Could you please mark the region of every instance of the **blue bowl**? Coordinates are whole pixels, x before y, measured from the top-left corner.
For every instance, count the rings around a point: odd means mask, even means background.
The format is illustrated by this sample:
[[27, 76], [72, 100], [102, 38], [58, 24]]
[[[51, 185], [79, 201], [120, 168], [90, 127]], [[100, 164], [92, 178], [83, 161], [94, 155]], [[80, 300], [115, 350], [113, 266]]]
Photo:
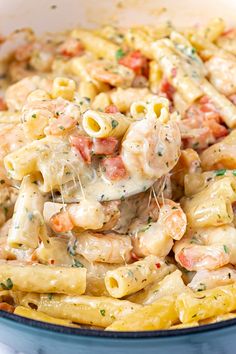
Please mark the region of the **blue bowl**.
[[234, 354], [236, 351], [236, 321], [235, 319], [188, 329], [139, 332], [108, 332], [93, 330], [71, 328], [49, 324], [32, 320], [2, 311], [0, 311], [0, 342], [4, 343], [12, 348], [25, 354], [143, 354], [147, 352], [149, 354]]

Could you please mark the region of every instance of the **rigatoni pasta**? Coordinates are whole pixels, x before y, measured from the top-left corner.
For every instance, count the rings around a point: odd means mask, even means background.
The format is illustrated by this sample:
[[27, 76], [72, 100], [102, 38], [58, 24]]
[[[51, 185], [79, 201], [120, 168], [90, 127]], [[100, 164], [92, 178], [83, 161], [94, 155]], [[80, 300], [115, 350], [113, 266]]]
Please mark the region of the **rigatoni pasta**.
[[[100, 29], [74, 29], [58, 34], [49, 34], [38, 37], [30, 31], [20, 30], [15, 33], [25, 36], [24, 45], [18, 44], [1, 59], [0, 133], [0, 310], [40, 321], [72, 327], [88, 327], [111, 331], [177, 330], [235, 318], [236, 302], [235, 283], [236, 275], [236, 160], [235, 155], [236, 127], [236, 29], [228, 30], [225, 21], [216, 17], [205, 26], [177, 29], [170, 23], [123, 28], [107, 25]], [[8, 49], [12, 34], [1, 39], [0, 48]]]

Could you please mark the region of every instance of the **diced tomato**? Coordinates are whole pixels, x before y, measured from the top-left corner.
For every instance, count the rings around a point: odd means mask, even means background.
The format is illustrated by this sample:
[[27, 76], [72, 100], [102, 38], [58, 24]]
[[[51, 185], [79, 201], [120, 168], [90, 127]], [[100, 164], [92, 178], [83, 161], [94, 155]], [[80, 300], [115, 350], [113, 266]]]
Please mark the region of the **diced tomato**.
[[142, 75], [147, 76], [148, 74], [148, 61], [146, 57], [138, 50], [129, 53], [120, 59], [119, 60], [119, 64], [123, 65], [133, 70], [136, 74], [137, 75]]
[[119, 142], [117, 138], [113, 137], [109, 137], [107, 138], [95, 138], [93, 142], [93, 153], [97, 155], [109, 155], [113, 154], [116, 150]]
[[93, 142], [91, 138], [86, 136], [71, 136], [70, 139], [70, 143], [73, 148], [79, 153], [86, 163], [91, 163], [91, 159]]
[[160, 93], [164, 93], [168, 99], [172, 101], [173, 100], [173, 96], [176, 90], [175, 89], [168, 80], [164, 78], [161, 84], [160, 89]]
[[221, 35], [223, 36], [231, 38], [234, 38], [236, 34], [236, 30], [235, 28], [231, 28], [227, 30]]
[[207, 124], [214, 137], [217, 139], [228, 135], [228, 131], [226, 127], [220, 124], [216, 121], [212, 119], [210, 119], [209, 121], [208, 119], [208, 124]]
[[102, 163], [102, 167], [104, 168], [106, 176], [110, 179], [113, 180], [118, 180], [124, 178], [126, 175], [126, 171], [125, 166], [120, 156], [116, 156], [118, 157], [112, 157], [104, 159]]
[[236, 94], [233, 94], [229, 96], [230, 101], [235, 105], [236, 105]]
[[1, 310], [12, 313], [14, 312], [14, 307], [11, 305], [5, 302], [1, 302], [0, 305], [0, 310]]
[[171, 74], [174, 79], [175, 78], [177, 74], [177, 69], [175, 66], [173, 69], [172, 67]]
[[115, 113], [119, 112], [118, 108], [114, 105], [110, 105], [105, 108], [105, 113]]
[[3, 98], [1, 96], [0, 99], [0, 111], [2, 111], [7, 110], [7, 106]]
[[68, 57], [73, 57], [81, 55], [84, 51], [85, 48], [84, 47], [81, 41], [75, 38], [68, 38], [59, 48], [59, 50], [60, 54], [61, 54]]
[[190, 107], [186, 113], [185, 118], [182, 122], [186, 128], [190, 131], [193, 129], [198, 129], [199, 131], [194, 137], [190, 138], [183, 138], [185, 148], [190, 147], [195, 147], [201, 150], [216, 142], [216, 140], [227, 135], [228, 131], [226, 127], [222, 124], [221, 117], [214, 104], [210, 101], [208, 97], [204, 96], [195, 104]]
[[157, 269], [161, 268], [161, 264], [160, 263], [156, 263], [155, 265]]
[[69, 216], [69, 214], [67, 211], [63, 211], [53, 216], [52, 217], [50, 220], [50, 225], [53, 230], [53, 231], [58, 232], [58, 233], [71, 231], [73, 228], [73, 224]]
[[133, 252], [131, 252], [131, 256], [134, 261], [138, 261], [139, 259], [139, 257]]
[[209, 101], [210, 101], [208, 96], [204, 95], [206, 96], [202, 96], [199, 100], [199, 103], [202, 104], [209, 103]]

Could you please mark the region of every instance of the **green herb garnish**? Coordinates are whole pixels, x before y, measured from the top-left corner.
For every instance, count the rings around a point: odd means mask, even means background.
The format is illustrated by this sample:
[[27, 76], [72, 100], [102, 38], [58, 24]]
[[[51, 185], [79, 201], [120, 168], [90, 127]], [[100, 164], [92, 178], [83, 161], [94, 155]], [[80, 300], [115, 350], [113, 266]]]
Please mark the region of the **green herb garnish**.
[[119, 48], [116, 52], [115, 56], [118, 62], [123, 56], [124, 58], [125, 54], [122, 48]]
[[1, 286], [3, 290], [11, 290], [13, 287], [13, 283], [11, 279], [9, 278], [8, 278], [5, 283], [4, 285], [4, 283], [0, 283], [0, 287]]
[[215, 175], [218, 176], [224, 176], [226, 172], [226, 169], [221, 169], [216, 171], [215, 170]]
[[229, 250], [227, 246], [225, 245], [223, 245], [224, 251], [224, 252], [228, 254], [229, 252]]
[[115, 129], [118, 125], [119, 124], [118, 121], [113, 119], [111, 123], [112, 125], [112, 129]]
[[106, 312], [105, 309], [101, 309], [100, 312], [100, 314], [104, 317]]
[[79, 260], [75, 260], [74, 258], [74, 265], [73, 263], [72, 267], [79, 268], [84, 268], [84, 266]]

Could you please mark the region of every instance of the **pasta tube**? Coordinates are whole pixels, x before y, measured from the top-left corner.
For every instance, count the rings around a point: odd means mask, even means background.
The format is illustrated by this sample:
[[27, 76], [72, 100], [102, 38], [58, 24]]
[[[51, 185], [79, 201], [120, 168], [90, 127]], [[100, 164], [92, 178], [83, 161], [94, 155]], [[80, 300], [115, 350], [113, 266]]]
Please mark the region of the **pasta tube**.
[[213, 145], [208, 148], [201, 154], [201, 158], [202, 166], [204, 170], [209, 170], [225, 168], [232, 169], [236, 169], [236, 157], [235, 153], [236, 143], [236, 130], [233, 130], [230, 134], [219, 142]]
[[201, 88], [206, 95], [207, 95], [218, 110], [222, 118], [227, 125], [228, 127], [232, 128], [236, 127], [236, 108], [234, 104], [228, 99], [223, 95], [216, 90], [207, 80], [204, 80], [202, 84], [201, 83]]
[[202, 29], [198, 31], [199, 35], [202, 36], [211, 42], [215, 42], [222, 33], [224, 32], [225, 28], [225, 23], [223, 19], [219, 18], [213, 18], [207, 25], [207, 26]]
[[123, 300], [119, 300], [106, 297], [81, 296], [49, 295], [45, 294], [31, 300], [32, 296], [27, 294], [25, 298], [20, 299], [21, 304], [31, 303], [27, 300], [27, 296], [37, 307], [37, 310], [51, 316], [61, 318], [82, 324], [93, 325], [101, 327], [106, 327], [113, 323], [114, 321], [126, 316], [139, 309], [142, 306]]
[[90, 99], [90, 102], [94, 100], [94, 99], [98, 93], [98, 91], [94, 83], [87, 81], [81, 81], [79, 85], [78, 91], [80, 96], [82, 97], [86, 97]]
[[186, 291], [187, 288], [184, 283], [182, 279], [182, 273], [178, 270], [173, 271], [176, 267], [174, 265], [170, 265], [170, 269], [174, 272], [170, 273], [172, 274], [167, 275], [160, 281], [156, 280], [153, 284], [151, 284], [145, 288], [139, 293], [131, 295], [128, 299], [133, 302], [142, 304], [143, 305], [148, 305], [167, 295], [175, 295], [182, 292]]
[[149, 83], [151, 91], [156, 94], [159, 92], [159, 89], [163, 75], [162, 71], [157, 61], [151, 60], [149, 66]]
[[57, 138], [52, 136], [48, 136], [42, 139], [34, 141], [19, 149], [11, 153], [5, 157], [4, 162], [6, 168], [9, 174], [13, 179], [20, 180], [27, 174], [34, 174], [39, 183], [39, 189], [44, 192], [50, 192], [54, 189], [58, 189], [65, 183], [73, 180], [78, 175], [81, 168], [85, 168], [82, 160], [81, 160], [73, 153], [69, 144], [65, 139]]
[[176, 304], [176, 308], [180, 318], [181, 322], [185, 323], [202, 320], [215, 316], [221, 315], [232, 311], [236, 310], [236, 285], [234, 284], [215, 288], [210, 290], [202, 291], [199, 293], [187, 293], [181, 294], [177, 297]]
[[43, 212], [44, 198], [39, 190], [37, 185], [33, 183], [30, 176], [26, 176], [23, 180], [21, 186], [19, 195], [15, 205], [13, 217], [11, 226], [8, 235], [8, 243], [10, 247], [26, 249], [30, 248], [34, 249], [38, 247], [40, 238], [45, 244], [48, 241], [47, 230], [42, 216]]
[[114, 60], [116, 59], [116, 54], [119, 49], [119, 46], [89, 31], [80, 29], [77, 29], [72, 31], [71, 36], [74, 38], [79, 38], [86, 48], [89, 51], [93, 53], [98, 57], [100, 58], [102, 57], [107, 59]]
[[107, 271], [105, 278], [105, 283], [107, 290], [111, 296], [116, 298], [120, 298], [138, 291], [142, 289], [147, 285], [154, 281], [158, 276], [159, 271], [156, 265], [158, 263], [159, 265], [159, 259], [154, 256], [149, 256], [144, 259], [140, 261], [136, 262], [132, 264], [120, 267], [112, 271]]
[[184, 324], [180, 324], [174, 325], [169, 328], [171, 330], [181, 329], [194, 327], [198, 327], [199, 325], [200, 324], [196, 321], [195, 321], [188, 323]]
[[151, 45], [153, 40], [153, 38], [141, 28], [132, 28], [125, 32], [125, 42], [132, 48], [136, 50], [140, 50], [146, 57], [150, 59], [154, 59], [154, 57]]
[[54, 79], [52, 89], [52, 98], [62, 97], [63, 98], [71, 101], [73, 100], [76, 87], [75, 81], [67, 78], [65, 77], [58, 77]]
[[236, 199], [236, 182], [233, 177], [226, 177], [213, 182], [203, 190], [189, 198], [182, 198], [181, 203], [183, 209], [186, 214], [188, 221], [189, 225], [196, 227], [219, 226], [229, 223], [233, 221], [233, 213], [232, 204]]
[[69, 320], [65, 320], [58, 318], [54, 318], [56, 317], [49, 316], [43, 313], [32, 309], [26, 308], [22, 306], [17, 306], [15, 309], [14, 314], [35, 320], [58, 325], [69, 327], [75, 327], [77, 328], [81, 326], [77, 325], [76, 325], [72, 323], [73, 322]]
[[175, 52], [173, 48], [173, 44], [169, 39], [165, 39], [154, 42], [152, 46], [153, 52], [155, 58], [158, 62], [164, 74], [167, 78], [179, 92], [188, 103], [191, 103], [203, 95], [203, 91], [200, 89], [198, 84], [188, 75], [186, 73], [180, 58]]
[[71, 267], [47, 266], [38, 264], [30, 265], [26, 264], [20, 265], [10, 262], [0, 263], [0, 282], [3, 289], [9, 289], [27, 292], [32, 291], [36, 293], [62, 293], [74, 295], [79, 295], [84, 293], [86, 288], [86, 268], [82, 267], [79, 268], [75, 267]]
[[166, 296], [149, 305], [143, 307], [131, 314], [118, 321], [116, 321], [105, 330], [112, 331], [137, 331], [150, 330], [167, 329], [178, 321], [178, 316], [177, 312], [175, 308], [175, 296]]
[[130, 124], [130, 120], [120, 113], [116, 113], [112, 114], [108, 113], [104, 113], [91, 110], [87, 110], [83, 115], [83, 125], [84, 129], [88, 135], [94, 137], [99, 138], [103, 138], [111, 136], [120, 137], [124, 135]]
[[146, 88], [132, 88], [124, 89], [120, 87], [116, 89], [111, 91], [110, 96], [112, 103], [117, 107], [120, 112], [127, 112], [133, 102], [136, 101], [142, 100], [150, 93], [148, 89]]

